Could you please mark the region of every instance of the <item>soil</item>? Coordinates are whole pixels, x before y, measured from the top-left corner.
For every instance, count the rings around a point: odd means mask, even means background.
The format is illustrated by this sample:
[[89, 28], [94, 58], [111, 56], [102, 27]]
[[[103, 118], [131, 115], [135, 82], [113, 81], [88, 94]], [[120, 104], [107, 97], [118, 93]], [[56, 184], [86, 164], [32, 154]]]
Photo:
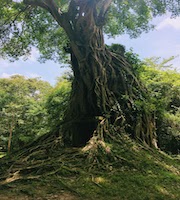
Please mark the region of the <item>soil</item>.
[[74, 196], [68, 193], [63, 193], [65, 194], [52, 194], [52, 195], [50, 194], [43, 197], [39, 197], [35, 196], [36, 197], [30, 197], [26, 195], [20, 195], [16, 196], [10, 195], [8, 194], [7, 196], [3, 194], [2, 196], [0, 193], [0, 200], [78, 200], [77, 197]]

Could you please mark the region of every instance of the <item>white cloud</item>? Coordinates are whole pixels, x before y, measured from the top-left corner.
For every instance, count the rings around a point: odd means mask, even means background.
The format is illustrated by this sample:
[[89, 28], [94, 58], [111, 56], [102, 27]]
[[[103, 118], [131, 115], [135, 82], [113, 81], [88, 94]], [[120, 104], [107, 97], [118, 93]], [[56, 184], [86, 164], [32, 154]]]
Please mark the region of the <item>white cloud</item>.
[[2, 78], [8, 78], [14, 74], [2, 73], [0, 76]]
[[41, 78], [40, 75], [33, 73], [27, 73], [24, 75], [25, 74], [13, 73], [12, 74], [6, 73], [2, 73], [1, 75], [0, 73], [0, 78], [8, 78], [14, 75], [19, 75], [23, 76], [27, 78]]
[[180, 30], [180, 17], [174, 18], [169, 18], [169, 17], [165, 19], [157, 25], [156, 29], [159, 30], [163, 29], [164, 28], [169, 27], [173, 28], [177, 30]]
[[39, 75], [35, 73], [27, 73], [27, 75], [25, 75], [25, 77], [30, 78], [41, 78], [40, 75]]

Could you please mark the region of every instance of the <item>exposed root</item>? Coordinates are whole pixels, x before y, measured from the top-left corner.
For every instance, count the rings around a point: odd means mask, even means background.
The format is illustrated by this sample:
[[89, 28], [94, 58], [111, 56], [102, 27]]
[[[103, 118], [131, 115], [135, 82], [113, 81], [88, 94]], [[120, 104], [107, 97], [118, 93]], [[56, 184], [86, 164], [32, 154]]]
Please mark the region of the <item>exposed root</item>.
[[[111, 129], [107, 118], [99, 117], [99, 122], [97, 128], [94, 132], [93, 136], [84, 148], [66, 148], [62, 147], [56, 148], [58, 138], [52, 141], [52, 137], [47, 138], [43, 141], [41, 145], [39, 144], [36, 146], [29, 146], [27, 152], [27, 149], [22, 150], [13, 155], [12, 159], [11, 159], [5, 157], [0, 160], [0, 185], [5, 185], [13, 182], [19, 180], [40, 179], [41, 177], [45, 177], [55, 175], [60, 176], [72, 176], [89, 171], [97, 169], [110, 170], [111, 172], [113, 163], [124, 162], [128, 163], [128, 161], [124, 158], [119, 157], [114, 154], [112, 144], [114, 138], [112, 132], [116, 129]], [[119, 136], [119, 140], [114, 140], [114, 142], [118, 143], [123, 142]], [[51, 145], [51, 149], [47, 150], [47, 146], [49, 148]]]
[[100, 116], [102, 117], [98, 117], [99, 122], [95, 131], [94, 132], [92, 137], [84, 148], [68, 148], [62, 147], [62, 142], [60, 138], [53, 136], [47, 137], [40, 143], [32, 143], [32, 146], [29, 145], [28, 148], [15, 153], [11, 159], [5, 157], [0, 160], [0, 185], [5, 185], [20, 180], [39, 179], [42, 177], [46, 177], [55, 175], [63, 178], [68, 176], [71, 177], [80, 174], [98, 170], [104, 170], [113, 171], [115, 166], [127, 166], [131, 168], [136, 168], [131, 160], [129, 160], [121, 155], [117, 154], [116, 148], [123, 148], [127, 149], [126, 143], [128, 144], [132, 143], [127, 134], [124, 133], [124, 129], [119, 126], [112, 125], [109, 118], [104, 117]]

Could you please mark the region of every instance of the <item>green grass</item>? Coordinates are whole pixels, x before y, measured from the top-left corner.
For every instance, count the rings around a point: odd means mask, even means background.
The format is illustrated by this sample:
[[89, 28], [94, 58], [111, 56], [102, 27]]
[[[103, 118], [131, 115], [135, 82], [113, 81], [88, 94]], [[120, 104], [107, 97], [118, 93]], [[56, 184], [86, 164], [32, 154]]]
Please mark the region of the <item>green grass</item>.
[[[60, 170], [56, 173], [42, 176], [40, 179], [34, 180], [22, 180], [16, 181], [3, 187], [2, 194], [13, 196], [24, 195], [35, 198], [40, 197], [44, 198], [50, 194], [57, 194], [67, 192], [80, 200], [133, 200], [175, 200], [180, 199], [180, 188], [179, 167], [180, 162], [179, 158], [174, 158], [162, 152], [144, 147], [135, 143], [130, 140], [124, 140], [121, 145], [116, 143], [112, 145], [111, 150], [112, 150], [112, 154], [118, 156], [114, 161], [108, 160], [108, 157], [104, 157], [104, 163], [98, 166], [93, 165], [90, 169], [92, 163], [88, 163], [86, 159], [81, 157], [74, 157], [74, 159], [70, 159], [63, 163], [63, 166], [59, 165]], [[54, 162], [58, 162], [56, 159]]]
[[[125, 166], [118, 166], [110, 172], [102, 172], [100, 171], [93, 174], [88, 175], [79, 177], [78, 181], [74, 180], [74, 183], [71, 183], [71, 187], [73, 187], [78, 193], [82, 194], [84, 199], [92, 199], [104, 200], [108, 199], [117, 200], [161, 200], [180, 199], [180, 179], [178, 175], [178, 162], [168, 156], [162, 155], [157, 152], [145, 152], [143, 151], [133, 155], [132, 156], [132, 163], [135, 165]], [[130, 152], [126, 152], [126, 154], [130, 154]], [[124, 155], [125, 157], [131, 155]]]

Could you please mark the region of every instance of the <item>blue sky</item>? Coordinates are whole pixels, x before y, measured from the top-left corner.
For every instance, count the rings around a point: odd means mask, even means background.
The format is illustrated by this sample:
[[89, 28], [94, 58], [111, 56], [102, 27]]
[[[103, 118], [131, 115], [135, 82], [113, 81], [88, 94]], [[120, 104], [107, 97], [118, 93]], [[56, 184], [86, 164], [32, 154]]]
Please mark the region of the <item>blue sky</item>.
[[[172, 19], [167, 15], [165, 16], [154, 19], [152, 23], [156, 25], [156, 29], [147, 33], [143, 33], [139, 38], [135, 39], [130, 39], [128, 35], [119, 36], [114, 39], [110, 39], [106, 40], [107, 44], [115, 43], [119, 43], [125, 45], [127, 49], [133, 48], [133, 51], [138, 54], [139, 54], [140, 58], [144, 58], [151, 57], [155, 56], [164, 58], [168, 58], [171, 56], [178, 56], [173, 62], [173, 66], [180, 72], [180, 17]], [[38, 51], [35, 49], [33, 49], [32, 54], [27, 61], [20, 60], [13, 63], [8, 62], [10, 61], [0, 59], [0, 77], [8, 77], [14, 74], [19, 74], [23, 75], [27, 77], [42, 77], [40, 78], [49, 82], [54, 85], [57, 77], [62, 75], [66, 71], [68, 71], [68, 68], [64, 68], [60, 67], [60, 64], [55, 63], [51, 61], [41, 64], [37, 61], [38, 55]]]

